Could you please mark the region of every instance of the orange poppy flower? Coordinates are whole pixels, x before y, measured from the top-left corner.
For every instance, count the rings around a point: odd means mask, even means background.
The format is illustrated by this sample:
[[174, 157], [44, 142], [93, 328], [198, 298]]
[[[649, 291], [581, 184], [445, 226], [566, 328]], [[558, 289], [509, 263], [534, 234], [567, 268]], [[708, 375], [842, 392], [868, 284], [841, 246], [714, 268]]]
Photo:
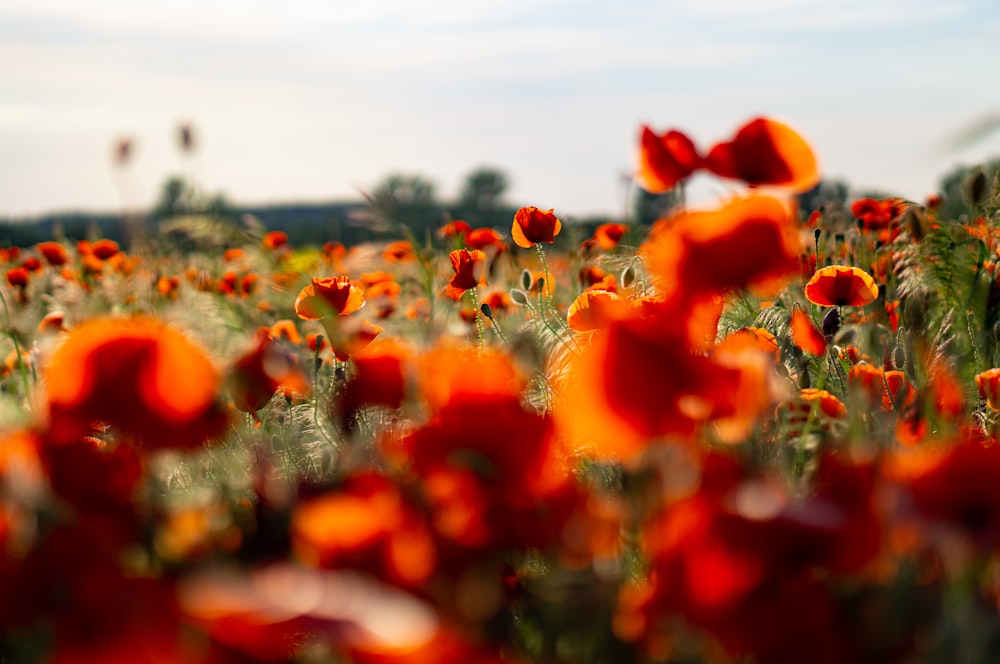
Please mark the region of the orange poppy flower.
[[575, 502], [575, 482], [569, 467], [559, 455], [552, 420], [524, 409], [517, 396], [472, 399], [454, 395], [452, 400], [439, 410], [428, 423], [400, 440], [397, 452], [419, 478], [436, 531], [448, 541], [462, 548], [544, 547], [558, 538]]
[[57, 267], [66, 264], [69, 260], [69, 254], [65, 246], [57, 242], [40, 242], [36, 247], [50, 265]]
[[445, 238], [449, 238], [458, 237], [465, 238], [471, 230], [471, 226], [467, 222], [460, 220], [455, 220], [448, 223], [438, 229], [438, 235]]
[[449, 257], [454, 273], [444, 293], [451, 299], [458, 301], [466, 290], [473, 289], [481, 284], [485, 284], [485, 276], [486, 256], [483, 251], [477, 250], [460, 249], [450, 252]]
[[800, 349], [817, 357], [825, 354], [827, 345], [826, 340], [823, 335], [815, 326], [803, 310], [796, 308], [793, 312], [790, 323], [793, 343]]
[[594, 238], [598, 246], [604, 250], [608, 250], [615, 249], [628, 229], [627, 225], [615, 223], [606, 223], [598, 226], [594, 232]]
[[382, 332], [383, 328], [366, 320], [359, 320], [351, 318], [344, 323], [336, 326], [332, 325], [323, 325], [329, 336], [332, 351], [337, 360], [345, 362], [355, 353], [365, 348]]
[[501, 253], [506, 249], [506, 244], [503, 237], [495, 230], [491, 228], [479, 228], [468, 232], [465, 239], [465, 243], [468, 248], [476, 250], [485, 250], [489, 247], [493, 247], [497, 253]]
[[40, 333], [47, 333], [51, 332], [55, 333], [63, 331], [65, 324], [65, 313], [58, 311], [48, 313], [39, 323], [37, 328]]
[[400, 240], [389, 243], [385, 248], [383, 252], [383, 259], [390, 263], [409, 262], [416, 260], [416, 254], [411, 243], [405, 240]]
[[342, 421], [346, 429], [352, 415], [364, 404], [383, 405], [396, 410], [402, 405], [413, 364], [412, 352], [399, 343], [388, 341], [382, 343], [371, 345], [352, 356], [355, 372], [346, 385], [339, 407]]
[[269, 328], [269, 334], [277, 340], [284, 339], [290, 343], [298, 345], [302, 343], [302, 338], [294, 322], [289, 319], [283, 319], [277, 321]]
[[835, 396], [828, 391], [814, 388], [806, 388], [801, 390], [798, 396], [799, 402], [795, 404], [789, 404], [789, 410], [793, 413], [800, 413], [807, 416], [813, 404], [817, 404], [820, 412], [830, 418], [838, 419], [846, 416], [847, 410], [844, 404]]
[[785, 124], [766, 118], [756, 118], [739, 129], [732, 141], [717, 144], [709, 151], [704, 164], [708, 170], [722, 177], [742, 180], [751, 186], [774, 185], [788, 187], [796, 192], [804, 192], [815, 186], [819, 181], [820, 177], [815, 156], [807, 142], [796, 132]]
[[284, 246], [287, 244], [288, 240], [287, 233], [280, 231], [271, 231], [266, 233], [262, 240], [262, 246], [267, 249], [274, 250]]
[[917, 508], [931, 518], [961, 527], [977, 544], [995, 546], [1000, 542], [1000, 493], [996, 489], [996, 479], [1000, 474], [1000, 447], [995, 445], [985, 446], [977, 441], [959, 442], [910, 481], [908, 487]]
[[976, 375], [974, 379], [980, 394], [982, 398], [986, 400], [988, 407], [992, 410], [996, 411], [1000, 410], [1000, 368], [993, 368]]
[[671, 130], [659, 136], [644, 124], [641, 129], [639, 159], [638, 183], [646, 191], [656, 194], [664, 193], [673, 189], [676, 184], [689, 176], [702, 165], [702, 159], [691, 139], [678, 130]]
[[780, 360], [780, 349], [776, 337], [765, 329], [757, 327], [745, 327], [728, 335], [717, 344], [717, 348], [723, 348], [726, 352], [733, 351], [739, 352], [744, 349], [755, 348], [768, 353], [776, 362]]
[[553, 209], [543, 210], [533, 206], [519, 208], [515, 214], [511, 232], [514, 243], [523, 248], [529, 248], [540, 242], [552, 243], [561, 230], [562, 223], [553, 213]]
[[119, 246], [117, 242], [109, 239], [100, 239], [90, 245], [89, 254], [103, 261], [108, 259], [115, 255], [119, 252]]
[[407, 503], [401, 490], [387, 478], [370, 471], [352, 474], [338, 490], [304, 500], [297, 506], [291, 518], [290, 531], [293, 549], [299, 559], [310, 565], [336, 568], [351, 567], [363, 569], [389, 581], [410, 587], [423, 583], [433, 573], [437, 557], [430, 529], [417, 508]]
[[68, 442], [88, 433], [93, 422], [105, 422], [154, 447], [194, 447], [221, 431], [226, 422], [216, 401], [220, 378], [204, 352], [179, 331], [156, 319], [139, 317], [127, 319], [109, 318], [93, 319], [74, 328], [53, 355], [43, 371], [49, 399], [49, 436], [58, 442]]
[[239, 248], [229, 248], [224, 251], [223, 256], [223, 262], [235, 262], [241, 260], [245, 257], [245, 253], [243, 249]]
[[751, 196], [732, 200], [718, 209], [682, 213], [654, 224], [649, 239], [642, 248], [652, 272], [658, 277], [661, 294], [668, 298], [680, 296], [691, 298], [747, 287], [770, 292], [786, 278], [797, 271], [802, 246], [797, 226], [786, 203], [772, 197]]
[[308, 380], [298, 364], [296, 357], [280, 346], [267, 328], [262, 328], [258, 331], [255, 347], [236, 361], [226, 376], [225, 385], [237, 408], [244, 412], [255, 413], [266, 405], [281, 387], [286, 394], [306, 394], [310, 392]]
[[349, 277], [345, 276], [312, 278], [311, 283], [303, 288], [299, 293], [294, 304], [295, 311], [300, 318], [307, 320], [319, 320], [333, 316], [350, 314], [360, 309], [365, 303], [364, 292], [362, 288], [352, 283]]
[[879, 290], [873, 278], [862, 269], [855, 267], [834, 265], [822, 268], [816, 272], [805, 286], [805, 296], [812, 303], [821, 306], [865, 306], [878, 298]]
[[567, 318], [567, 323], [572, 330], [579, 332], [585, 332], [600, 329], [606, 326], [609, 321], [626, 314], [631, 306], [614, 292], [598, 290], [588, 290], [578, 296], [569, 307]]

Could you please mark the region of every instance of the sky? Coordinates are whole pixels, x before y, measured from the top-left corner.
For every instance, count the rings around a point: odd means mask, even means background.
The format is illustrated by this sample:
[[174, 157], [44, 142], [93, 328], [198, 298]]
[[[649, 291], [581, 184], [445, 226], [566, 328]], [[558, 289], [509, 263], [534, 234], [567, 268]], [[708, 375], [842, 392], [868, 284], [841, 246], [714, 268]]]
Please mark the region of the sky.
[[[958, 146], [956, 137], [985, 118], [1000, 118], [1000, 4], [993, 0], [592, 0], [372, 0], [349, 3], [324, 0], [175, 0], [158, 4], [130, 0], [0, 0], [0, 218], [73, 210], [110, 211], [150, 208], [167, 176], [178, 174], [238, 204], [357, 200], [392, 171], [430, 177], [444, 201], [456, 196], [466, 175], [479, 166], [496, 167], [510, 175], [509, 203], [546, 207], [566, 216], [620, 215], [626, 204], [624, 178], [633, 172], [639, 126], [683, 129], [704, 151], [755, 116], [771, 116], [796, 128], [814, 146], [825, 177], [847, 180], [857, 191], [875, 189], [921, 201], [952, 167], [1000, 157], [1000, 129]], [[193, 124], [199, 148], [194, 157], [181, 156], [175, 136], [181, 121]], [[705, 200], [729, 195], [733, 186], [706, 177], [695, 186]], [[121, 137], [133, 140], [134, 152], [126, 168], [114, 167], [113, 146]]]

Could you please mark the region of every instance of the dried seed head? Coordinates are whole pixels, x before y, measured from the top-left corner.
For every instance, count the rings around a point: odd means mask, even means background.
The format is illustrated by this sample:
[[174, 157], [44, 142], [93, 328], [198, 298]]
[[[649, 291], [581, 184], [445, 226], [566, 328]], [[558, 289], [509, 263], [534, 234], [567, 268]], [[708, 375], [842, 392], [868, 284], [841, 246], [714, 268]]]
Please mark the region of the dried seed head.
[[969, 203], [974, 206], [979, 206], [984, 202], [987, 194], [987, 180], [986, 175], [982, 168], [977, 166], [970, 174], [967, 181], [965, 193]]

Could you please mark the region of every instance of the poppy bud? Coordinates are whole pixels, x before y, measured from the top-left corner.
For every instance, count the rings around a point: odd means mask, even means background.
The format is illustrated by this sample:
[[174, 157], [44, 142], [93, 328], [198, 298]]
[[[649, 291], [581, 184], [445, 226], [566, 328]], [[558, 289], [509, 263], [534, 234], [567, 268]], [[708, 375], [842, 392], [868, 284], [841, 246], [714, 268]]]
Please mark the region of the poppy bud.
[[532, 276], [529, 270], [526, 269], [521, 272], [520, 278], [520, 282], [523, 290], [527, 291], [531, 289], [532, 281]]
[[987, 187], [986, 176], [981, 167], [976, 167], [969, 177], [966, 187], [965, 193], [969, 203], [974, 206], [979, 206], [984, 202], [987, 192]]
[[481, 312], [487, 319], [493, 320], [493, 316], [492, 307], [487, 303], [483, 303], [480, 307]]
[[902, 370], [906, 362], [906, 355], [905, 351], [901, 346], [897, 346], [893, 351], [892, 356], [892, 363], [895, 370]]
[[841, 324], [841, 319], [840, 314], [837, 308], [831, 308], [824, 317], [822, 327], [823, 334], [825, 338], [830, 339], [839, 331]]
[[634, 283], [635, 277], [635, 272], [632, 266], [628, 266], [622, 272], [620, 280], [623, 288], [629, 288]]
[[993, 326], [993, 332], [994, 336], [996, 339], [1000, 339], [1000, 321], [997, 321]]
[[528, 304], [527, 296], [526, 296], [525, 292], [519, 289], [510, 289], [509, 293], [511, 301], [517, 304], [524, 306]]
[[822, 232], [822, 230], [818, 228], [817, 227], [814, 231], [814, 239], [816, 243], [818, 243], [820, 239]]

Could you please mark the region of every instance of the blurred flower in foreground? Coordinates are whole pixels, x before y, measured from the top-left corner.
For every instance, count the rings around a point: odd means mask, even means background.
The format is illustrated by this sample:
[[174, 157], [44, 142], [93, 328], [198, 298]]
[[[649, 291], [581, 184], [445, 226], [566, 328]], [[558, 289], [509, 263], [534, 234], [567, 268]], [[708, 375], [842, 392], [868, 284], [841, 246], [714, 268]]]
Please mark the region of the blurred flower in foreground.
[[796, 192], [808, 191], [819, 182], [820, 177], [815, 156], [807, 142], [796, 132], [785, 124], [766, 118], [757, 118], [740, 127], [732, 141], [722, 142], [712, 147], [705, 159], [705, 165], [708, 170], [722, 177], [742, 180], [751, 186], [772, 185], [787, 187]]
[[670, 191], [679, 182], [688, 177], [702, 165], [702, 159], [691, 139], [678, 130], [671, 130], [657, 136], [648, 126], [642, 125], [640, 143], [638, 181], [641, 187], [651, 193], [658, 194]]
[[49, 403], [49, 434], [56, 441], [67, 442], [87, 433], [94, 422], [109, 424], [153, 447], [185, 448], [197, 446], [223, 430], [226, 420], [216, 401], [221, 379], [204, 352], [179, 331], [156, 319], [137, 317], [127, 319], [103, 318], [91, 320], [74, 328], [46, 365], [44, 373]]

